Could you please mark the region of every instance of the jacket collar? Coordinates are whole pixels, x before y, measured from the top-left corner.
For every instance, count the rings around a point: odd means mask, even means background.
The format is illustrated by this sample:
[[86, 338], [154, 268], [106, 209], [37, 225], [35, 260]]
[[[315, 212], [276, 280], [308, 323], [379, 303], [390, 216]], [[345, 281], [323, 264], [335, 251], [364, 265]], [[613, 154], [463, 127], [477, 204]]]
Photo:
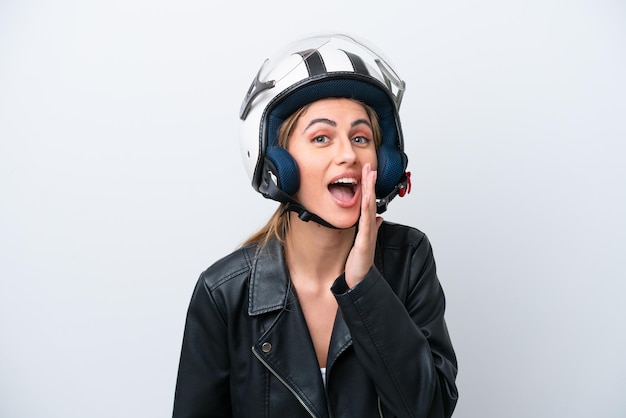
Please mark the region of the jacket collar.
[[[253, 257], [250, 275], [248, 314], [254, 316], [284, 309], [287, 305], [291, 287], [288, 271], [286, 267], [282, 243], [273, 237], [266, 245], [257, 247], [255, 256]], [[334, 325], [328, 354], [327, 369], [329, 369], [340, 354], [352, 344], [352, 338], [342, 315], [338, 313]]]
[[252, 261], [252, 266], [250, 274], [249, 289], [249, 298], [248, 313], [252, 316], [258, 315], [281, 309], [286, 306], [290, 288], [290, 282], [289, 277], [285, 263], [283, 248], [280, 242], [273, 237], [267, 244], [257, 247], [255, 256]]

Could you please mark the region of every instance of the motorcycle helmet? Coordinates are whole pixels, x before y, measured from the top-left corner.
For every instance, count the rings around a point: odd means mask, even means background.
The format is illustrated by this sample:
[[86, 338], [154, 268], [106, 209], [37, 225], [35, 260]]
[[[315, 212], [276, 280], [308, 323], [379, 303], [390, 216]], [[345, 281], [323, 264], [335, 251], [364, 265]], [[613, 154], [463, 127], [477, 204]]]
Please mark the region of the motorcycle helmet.
[[319, 218], [309, 213], [290, 197], [298, 190], [300, 181], [297, 164], [286, 149], [278, 146], [278, 132], [283, 121], [302, 106], [323, 98], [351, 98], [362, 102], [373, 108], [378, 115], [381, 132], [381, 143], [377, 149], [378, 171], [376, 186], [377, 213], [385, 212], [389, 201], [399, 194], [403, 196], [410, 189], [409, 177], [406, 171], [408, 160], [404, 152], [403, 137], [398, 113], [405, 87], [404, 83], [380, 53], [363, 41], [344, 34], [322, 34], [302, 39], [290, 45], [275, 57], [267, 60], [263, 63], [244, 98], [240, 111], [240, 147], [244, 164], [254, 189], [266, 197], [288, 204], [290, 210], [296, 210], [305, 221], [312, 217], [319, 222]]

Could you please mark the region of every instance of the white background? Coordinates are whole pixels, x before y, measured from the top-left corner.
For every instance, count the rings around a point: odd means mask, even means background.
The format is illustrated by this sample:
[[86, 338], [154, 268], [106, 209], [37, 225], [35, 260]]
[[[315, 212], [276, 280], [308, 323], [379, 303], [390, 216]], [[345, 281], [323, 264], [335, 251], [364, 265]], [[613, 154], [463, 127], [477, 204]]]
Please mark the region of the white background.
[[25, 1], [0, 1], [0, 417], [170, 417], [185, 312], [194, 283], [202, 270], [235, 247], [266, 220], [276, 205], [253, 192], [240, 161], [237, 135], [239, 105], [262, 60], [293, 39], [318, 31], [339, 30], [365, 37], [384, 51], [409, 85], [401, 111], [413, 180], [413, 193], [393, 202], [385, 218], [421, 228], [431, 239], [448, 302], [447, 320], [458, 356], [460, 397], [455, 418], [626, 417], [625, 252], [626, 170], [623, 163], [626, 134], [626, 5], [619, 0], [434, 1], [205, 1], [91, 0]]

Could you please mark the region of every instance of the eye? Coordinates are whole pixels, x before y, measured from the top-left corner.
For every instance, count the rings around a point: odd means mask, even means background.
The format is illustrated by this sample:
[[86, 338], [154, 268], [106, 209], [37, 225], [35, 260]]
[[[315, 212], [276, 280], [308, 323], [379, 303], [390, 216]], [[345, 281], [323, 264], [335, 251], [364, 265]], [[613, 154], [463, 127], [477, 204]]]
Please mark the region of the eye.
[[357, 136], [353, 138], [353, 142], [360, 144], [366, 145], [370, 143], [371, 141], [371, 139], [365, 136]]
[[311, 139], [311, 142], [320, 144], [329, 142], [329, 137], [325, 135], [320, 135]]

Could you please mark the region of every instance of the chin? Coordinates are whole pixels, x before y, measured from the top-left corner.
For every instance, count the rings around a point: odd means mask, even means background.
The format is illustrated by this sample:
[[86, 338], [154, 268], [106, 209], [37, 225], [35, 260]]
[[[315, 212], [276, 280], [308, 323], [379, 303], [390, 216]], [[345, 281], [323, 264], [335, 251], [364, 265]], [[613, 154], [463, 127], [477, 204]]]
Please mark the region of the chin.
[[308, 205], [302, 205], [308, 208], [310, 206], [309, 210], [329, 223], [339, 229], [345, 229], [353, 227], [358, 223], [360, 215], [360, 206], [358, 207], [354, 206], [349, 208], [341, 208], [334, 204], [328, 205]]
[[331, 216], [325, 219], [330, 223], [336, 227], [340, 229], [345, 229], [350, 228], [354, 226], [358, 223], [359, 219], [359, 214], [349, 216]]

